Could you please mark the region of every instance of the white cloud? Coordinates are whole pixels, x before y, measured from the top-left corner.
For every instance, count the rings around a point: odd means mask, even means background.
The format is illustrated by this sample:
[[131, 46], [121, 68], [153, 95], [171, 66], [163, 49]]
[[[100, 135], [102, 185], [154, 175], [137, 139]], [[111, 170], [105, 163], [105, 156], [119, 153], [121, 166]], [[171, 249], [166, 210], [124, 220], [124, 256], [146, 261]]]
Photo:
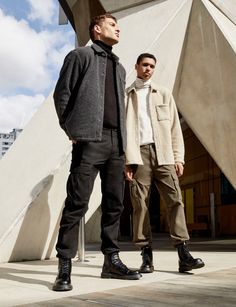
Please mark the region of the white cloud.
[[30, 5], [31, 12], [28, 14], [28, 18], [33, 21], [38, 20], [42, 22], [44, 24], [50, 24], [55, 20], [55, 16], [57, 11], [57, 7], [55, 2], [56, 1], [52, 0], [43, 1], [43, 4], [42, 1], [43, 0], [28, 0], [27, 1]]
[[50, 23], [57, 14], [57, 0], [44, 1], [42, 6], [42, 1], [34, 0], [27, 0], [31, 6], [30, 18], [36, 20], [42, 24], [31, 23], [26, 20], [18, 20], [13, 16], [7, 15], [0, 9], [0, 43], [1, 41], [0, 53], [0, 132], [8, 132], [15, 128], [23, 128], [44, 100], [53, 89], [65, 56], [70, 50], [74, 48], [74, 33], [71, 28], [59, 27], [56, 20], [54, 26], [44, 27], [41, 31], [39, 25]]
[[41, 94], [34, 95], [36, 96], [19, 95], [7, 97], [0, 96], [0, 132], [6, 133], [10, 132], [14, 128], [24, 128], [33, 115], [41, 104], [46, 98]]
[[52, 88], [53, 81], [52, 70], [58, 69], [61, 65], [65, 55], [69, 50], [73, 49], [73, 45], [70, 43], [71, 39], [72, 31], [68, 35], [62, 34], [60, 30], [56, 31], [45, 31], [37, 32], [29, 26], [27, 22], [22, 20], [18, 21], [13, 17], [4, 15], [4, 14], [0, 8], [0, 39], [1, 43], [0, 54], [0, 65], [1, 69], [0, 80], [0, 92], [3, 94], [11, 94], [15, 93], [21, 89], [26, 89], [34, 93]]
[[75, 48], [74, 42], [74, 38], [75, 36], [73, 32], [67, 33], [66, 35], [59, 31], [49, 32], [50, 31], [45, 31], [40, 33], [41, 38], [47, 46], [47, 63], [51, 66], [52, 66], [54, 70], [58, 70], [61, 68], [65, 55], [71, 50]]

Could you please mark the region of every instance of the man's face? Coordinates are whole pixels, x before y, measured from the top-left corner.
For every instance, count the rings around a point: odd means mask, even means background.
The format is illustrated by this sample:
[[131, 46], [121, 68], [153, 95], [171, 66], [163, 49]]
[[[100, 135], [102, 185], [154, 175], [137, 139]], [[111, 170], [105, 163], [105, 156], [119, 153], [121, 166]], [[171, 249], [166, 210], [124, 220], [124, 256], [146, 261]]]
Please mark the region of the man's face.
[[146, 57], [140, 61], [140, 63], [135, 65], [135, 68], [137, 72], [137, 77], [144, 80], [149, 80], [152, 76], [154, 72], [156, 64], [154, 59]]
[[108, 45], [113, 46], [113, 45], [118, 43], [119, 41], [119, 35], [120, 31], [116, 22], [111, 18], [105, 18], [100, 24], [95, 26], [94, 28], [98, 36], [98, 39], [102, 41]]

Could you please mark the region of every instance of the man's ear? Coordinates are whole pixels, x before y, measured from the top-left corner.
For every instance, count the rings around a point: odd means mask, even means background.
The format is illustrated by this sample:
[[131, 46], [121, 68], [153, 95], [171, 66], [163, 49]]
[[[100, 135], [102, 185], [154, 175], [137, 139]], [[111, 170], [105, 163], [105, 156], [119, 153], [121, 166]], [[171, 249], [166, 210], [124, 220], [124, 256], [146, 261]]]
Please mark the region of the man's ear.
[[99, 25], [95, 25], [94, 27], [94, 31], [99, 34], [101, 33], [101, 29]]
[[137, 70], [137, 66], [139, 65], [135, 64], [135, 70]]

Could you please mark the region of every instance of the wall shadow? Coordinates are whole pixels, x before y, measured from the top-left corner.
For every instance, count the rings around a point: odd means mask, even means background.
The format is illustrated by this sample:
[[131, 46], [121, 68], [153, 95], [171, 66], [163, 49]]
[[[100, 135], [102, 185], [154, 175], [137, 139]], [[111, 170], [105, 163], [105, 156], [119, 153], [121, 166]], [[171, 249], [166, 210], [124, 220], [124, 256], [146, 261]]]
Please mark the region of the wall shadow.
[[31, 260], [41, 259], [44, 251], [47, 240], [50, 223], [50, 213], [48, 199], [48, 194], [53, 182], [53, 175], [49, 175], [46, 177], [37, 184], [31, 192], [32, 199], [34, 199], [27, 209], [17, 238], [9, 260], [9, 262]]

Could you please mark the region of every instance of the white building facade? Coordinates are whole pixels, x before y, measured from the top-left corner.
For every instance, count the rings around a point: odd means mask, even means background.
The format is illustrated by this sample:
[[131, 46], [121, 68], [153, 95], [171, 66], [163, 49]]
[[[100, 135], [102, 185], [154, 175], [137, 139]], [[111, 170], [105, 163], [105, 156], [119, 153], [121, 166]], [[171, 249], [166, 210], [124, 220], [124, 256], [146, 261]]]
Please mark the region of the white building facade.
[[22, 131], [22, 129], [18, 129], [14, 128], [10, 133], [0, 133], [0, 159], [2, 158], [14, 142], [18, 136]]

